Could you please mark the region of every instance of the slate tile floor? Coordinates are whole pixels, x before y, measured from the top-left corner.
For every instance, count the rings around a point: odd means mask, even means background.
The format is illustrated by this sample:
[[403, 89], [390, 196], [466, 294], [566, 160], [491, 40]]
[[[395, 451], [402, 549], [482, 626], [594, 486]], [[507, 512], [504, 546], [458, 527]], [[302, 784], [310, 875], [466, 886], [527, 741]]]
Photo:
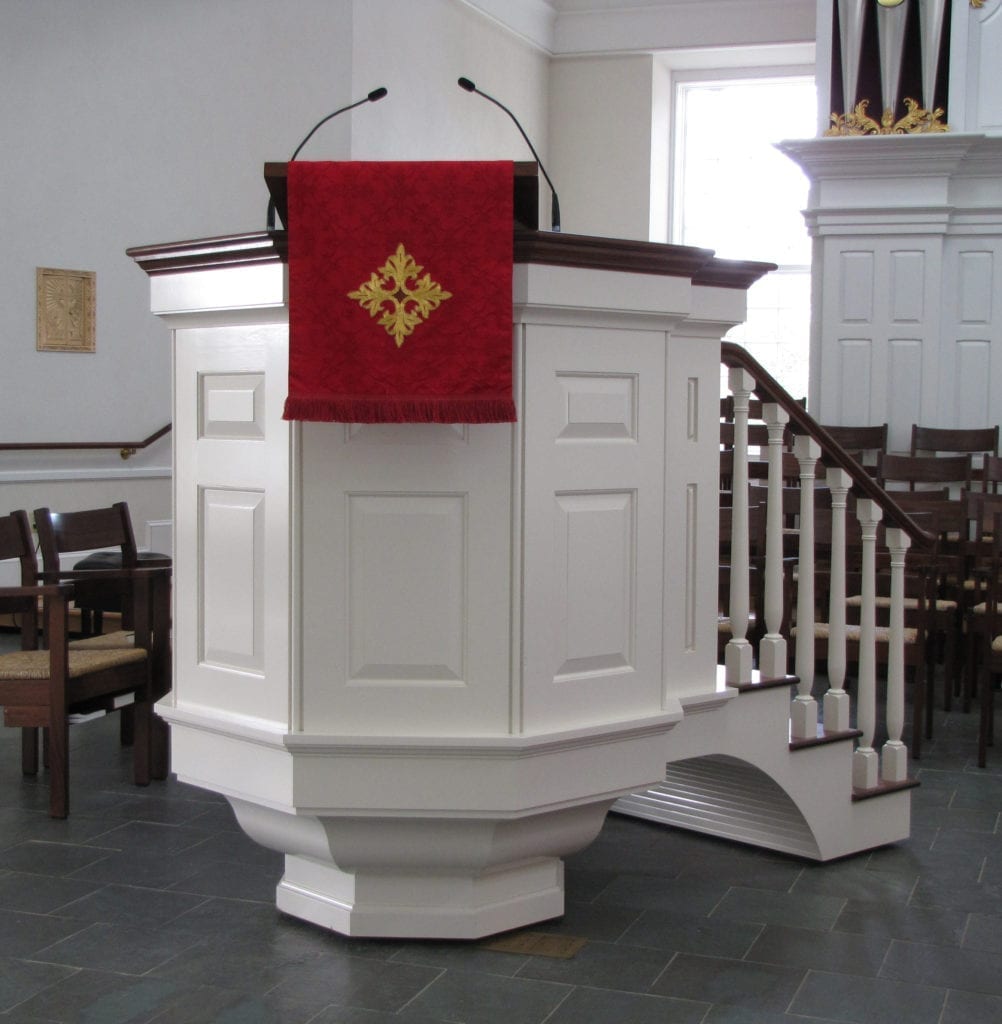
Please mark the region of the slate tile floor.
[[1002, 747], [986, 772], [974, 767], [975, 715], [939, 715], [935, 737], [917, 768], [923, 785], [914, 794], [913, 837], [907, 842], [824, 867], [613, 815], [594, 845], [567, 861], [567, 915], [535, 929], [588, 939], [571, 960], [491, 952], [479, 943], [347, 940], [277, 913], [272, 902], [281, 859], [242, 836], [224, 800], [173, 780], [137, 790], [129, 781], [129, 756], [118, 748], [113, 718], [73, 729], [71, 817], [62, 823], [47, 818], [47, 785], [20, 777], [17, 730], [0, 729], [0, 1023], [317, 1024], [762, 1024], [847, 1021], [869, 1024], [997, 1024], [1002, 1018]]

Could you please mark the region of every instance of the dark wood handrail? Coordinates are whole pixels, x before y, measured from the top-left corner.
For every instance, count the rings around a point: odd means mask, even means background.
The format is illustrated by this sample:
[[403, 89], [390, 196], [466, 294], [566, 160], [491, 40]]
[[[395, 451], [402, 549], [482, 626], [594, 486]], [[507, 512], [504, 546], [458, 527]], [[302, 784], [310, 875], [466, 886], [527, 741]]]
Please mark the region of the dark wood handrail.
[[111, 450], [118, 449], [122, 460], [127, 459], [151, 445], [172, 430], [172, 424], [168, 423], [141, 441], [71, 442], [38, 442], [0, 443], [0, 451], [99, 450]]
[[847, 472], [862, 495], [875, 501], [882, 510], [885, 522], [904, 530], [914, 544], [924, 549], [932, 546], [936, 540], [935, 535], [920, 528], [916, 523], [873, 478], [771, 375], [746, 349], [735, 342], [721, 342], [721, 362], [730, 368], [744, 369], [756, 380], [754, 392], [762, 401], [776, 403], [788, 414], [791, 428], [795, 434], [808, 435], [819, 444], [825, 464], [837, 466]]

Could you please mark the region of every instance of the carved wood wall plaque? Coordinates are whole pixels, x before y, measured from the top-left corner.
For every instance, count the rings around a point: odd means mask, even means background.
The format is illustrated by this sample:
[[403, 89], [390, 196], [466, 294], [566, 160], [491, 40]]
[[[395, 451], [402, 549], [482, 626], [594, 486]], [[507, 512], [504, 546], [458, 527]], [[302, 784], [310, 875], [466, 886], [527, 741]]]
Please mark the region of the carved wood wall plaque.
[[96, 347], [96, 272], [38, 267], [36, 271], [36, 347], [38, 351], [94, 352]]

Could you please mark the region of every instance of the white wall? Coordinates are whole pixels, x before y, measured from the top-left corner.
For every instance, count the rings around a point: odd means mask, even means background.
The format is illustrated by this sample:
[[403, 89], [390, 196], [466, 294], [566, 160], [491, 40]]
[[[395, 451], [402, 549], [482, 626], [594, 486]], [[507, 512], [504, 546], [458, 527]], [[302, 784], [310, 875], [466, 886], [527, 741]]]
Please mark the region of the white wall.
[[495, 97], [516, 115], [547, 165], [547, 96], [549, 59], [545, 53], [518, 38], [487, 16], [457, 0], [423, 0], [404, 4], [397, 0], [360, 0], [356, 5], [354, 21], [353, 88], [361, 96], [379, 84], [387, 86], [390, 95], [363, 118], [360, 111], [354, 120], [350, 154], [356, 159], [496, 159], [532, 160], [531, 153], [512, 121], [488, 100], [458, 88], [459, 76], [471, 78], [481, 90]]
[[[148, 279], [124, 253], [129, 246], [262, 229], [268, 200], [260, 169], [265, 160], [287, 158], [317, 119], [381, 84], [390, 88], [389, 97], [324, 126], [304, 149], [303, 158], [530, 158], [518, 131], [498, 108], [457, 88], [456, 77], [467, 74], [512, 108], [545, 154], [548, 57], [460, 0], [169, 0], [0, 0], [0, 120], [3, 189], [0, 193], [0, 344], [2, 351], [0, 438], [3, 442], [139, 440], [171, 419], [169, 338], [166, 329], [148, 312]], [[165, 440], [126, 463], [116, 454], [11, 455], [0, 452], [0, 514], [14, 507], [83, 507], [128, 498], [141, 535], [146, 522], [169, 518], [170, 443]], [[97, 351], [94, 355], [35, 352], [35, 267], [40, 266], [97, 271]]]
[[[655, 91], [655, 64], [652, 55], [627, 55], [614, 57], [582, 57], [554, 61], [551, 70], [550, 112], [552, 165], [548, 168], [560, 194], [563, 229], [569, 232], [646, 240], [652, 237], [652, 137], [656, 98], [666, 104], [667, 97]], [[660, 240], [665, 240], [667, 182], [659, 175], [665, 194], [653, 200], [662, 218]], [[666, 144], [667, 113], [665, 109], [660, 140]], [[667, 166], [667, 148], [658, 157]]]

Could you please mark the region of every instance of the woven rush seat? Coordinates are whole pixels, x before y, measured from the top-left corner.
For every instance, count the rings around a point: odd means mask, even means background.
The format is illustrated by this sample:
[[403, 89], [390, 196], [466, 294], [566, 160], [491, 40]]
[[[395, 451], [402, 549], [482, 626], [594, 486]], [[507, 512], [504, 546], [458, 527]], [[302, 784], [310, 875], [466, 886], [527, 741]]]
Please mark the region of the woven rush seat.
[[119, 630], [114, 632], [71, 641], [68, 646], [71, 652], [84, 650], [103, 651], [134, 647], [135, 643], [135, 635], [134, 631]]
[[[148, 653], [142, 648], [121, 647], [116, 649], [84, 651], [78, 650], [69, 652], [67, 676], [71, 679], [135, 662], [144, 662]], [[50, 652], [46, 650], [12, 652], [0, 656], [0, 679], [11, 681], [22, 680], [48, 680], [50, 673]]]
[[[850, 642], [858, 643], [861, 636], [861, 626], [848, 623], [845, 628], [845, 639]], [[814, 623], [814, 634], [817, 639], [829, 640], [831, 636], [829, 623]], [[885, 644], [889, 643], [890, 635], [890, 627], [877, 625], [874, 634], [876, 643]], [[911, 627], [903, 627], [903, 642], [907, 645], [916, 643], [919, 635], [918, 629]], [[797, 627], [793, 627], [790, 635], [797, 635]]]
[[[937, 598], [933, 601], [926, 602], [926, 606], [929, 610], [938, 611], [955, 611], [959, 606], [957, 601], [951, 599]], [[907, 610], [917, 610], [920, 606], [918, 598], [905, 596], [903, 600], [903, 608]], [[875, 599], [875, 607], [883, 609], [890, 608], [891, 604], [890, 597], [885, 595], [877, 595]], [[847, 598], [846, 603], [847, 607], [862, 607], [862, 595], [856, 595]]]

